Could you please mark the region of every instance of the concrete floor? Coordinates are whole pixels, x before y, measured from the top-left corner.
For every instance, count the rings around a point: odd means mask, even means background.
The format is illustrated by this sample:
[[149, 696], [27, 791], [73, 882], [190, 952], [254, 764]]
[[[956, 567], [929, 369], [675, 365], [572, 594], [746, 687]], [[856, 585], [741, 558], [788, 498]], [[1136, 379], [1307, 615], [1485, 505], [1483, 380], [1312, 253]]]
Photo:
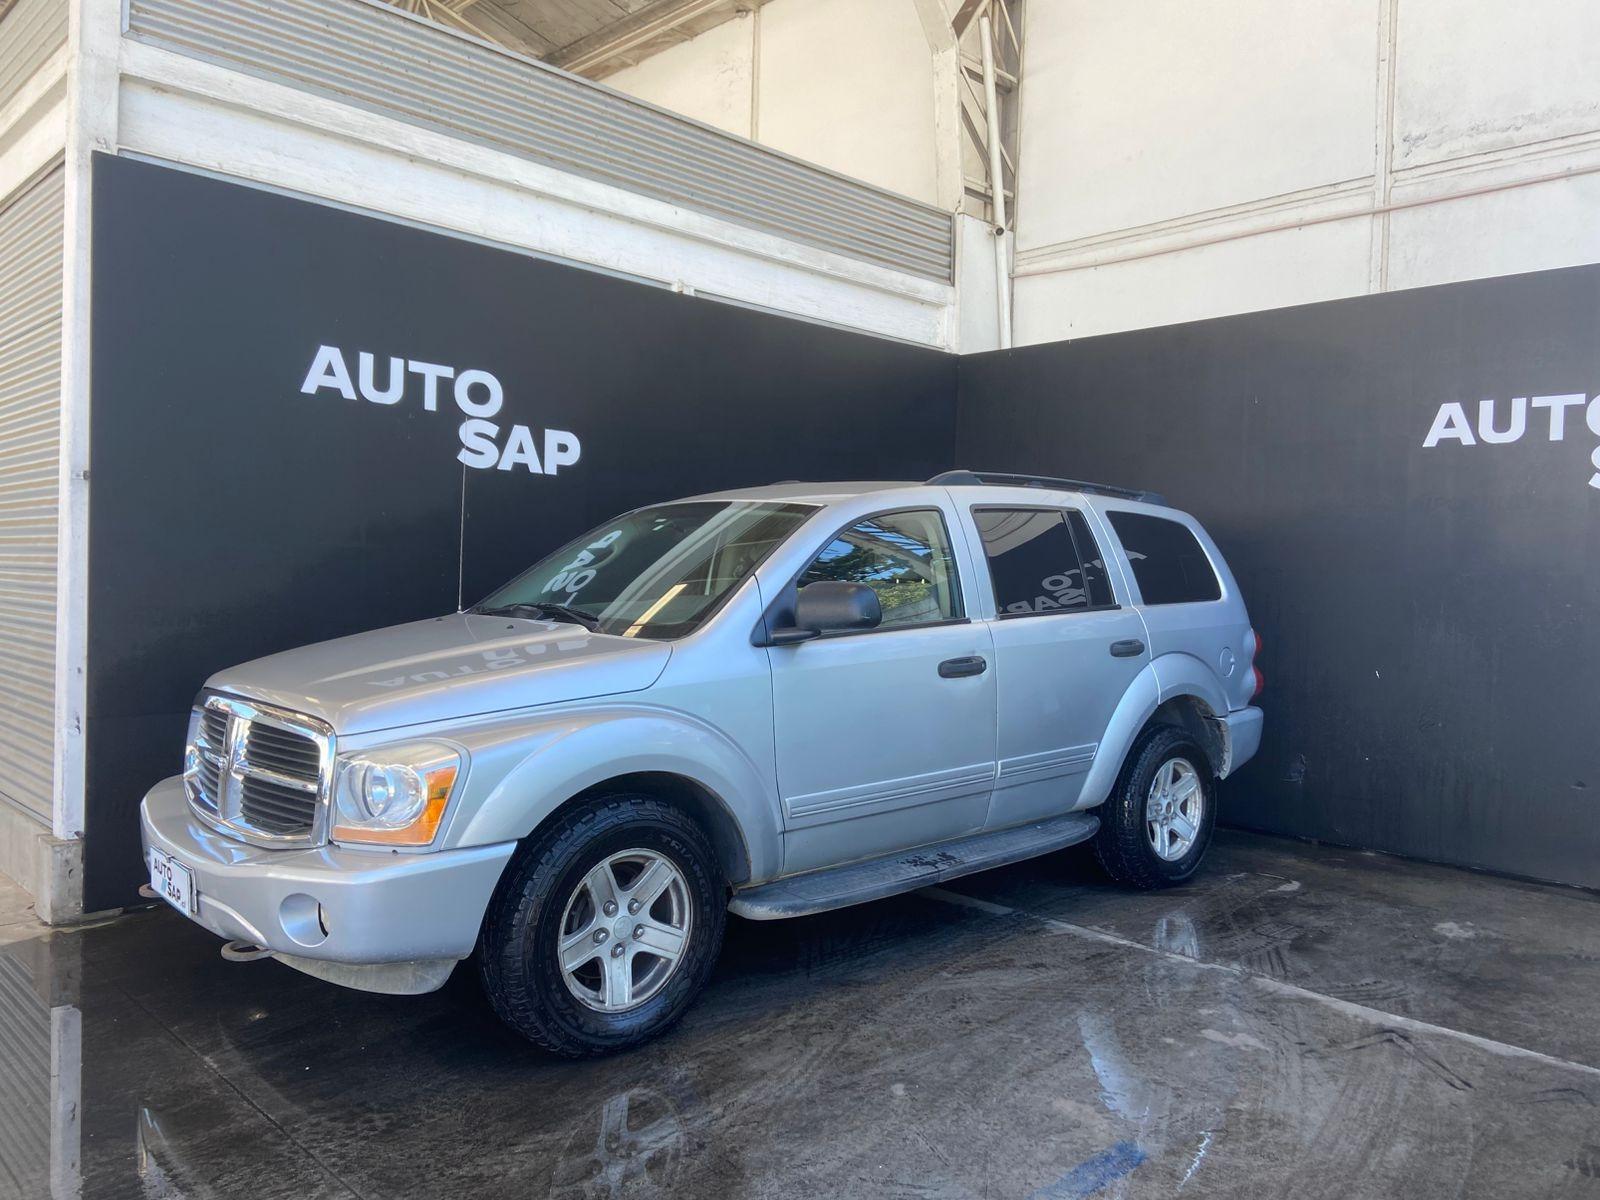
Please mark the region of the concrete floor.
[[[0, 986], [23, 979], [37, 1004], [0, 1001], [0, 1072], [22, 1061], [57, 1065], [19, 1121], [0, 1092], [0, 1194], [68, 1194], [86, 1197], [819, 1197], [1390, 1197], [1600, 1197], [1600, 901], [1589, 895], [1227, 832], [1198, 880], [1180, 891], [1136, 895], [1104, 885], [1075, 851], [827, 917], [762, 925], [733, 920], [717, 979], [681, 1025], [663, 1040], [629, 1055], [586, 1065], [552, 1061], [513, 1039], [488, 1016], [467, 977], [430, 998], [375, 998], [311, 981], [275, 963], [223, 964], [211, 937], [165, 910], [0, 949]], [[19, 1059], [13, 1045], [41, 1035], [46, 1053]]]
[[0, 875], [0, 946], [40, 936], [48, 930], [38, 919], [30, 895], [4, 875]]

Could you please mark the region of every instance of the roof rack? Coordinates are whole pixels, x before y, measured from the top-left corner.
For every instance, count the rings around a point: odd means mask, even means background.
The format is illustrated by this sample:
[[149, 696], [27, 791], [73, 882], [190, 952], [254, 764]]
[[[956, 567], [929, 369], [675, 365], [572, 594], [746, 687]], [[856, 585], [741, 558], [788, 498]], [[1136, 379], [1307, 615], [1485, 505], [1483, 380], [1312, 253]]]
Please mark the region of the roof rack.
[[927, 485], [961, 486], [990, 485], [1058, 489], [1100, 495], [1157, 505], [1166, 506], [1168, 501], [1160, 494], [1149, 490], [1131, 489], [1075, 479], [1012, 473], [976, 472], [968, 470], [951, 470], [939, 474], [925, 481]]

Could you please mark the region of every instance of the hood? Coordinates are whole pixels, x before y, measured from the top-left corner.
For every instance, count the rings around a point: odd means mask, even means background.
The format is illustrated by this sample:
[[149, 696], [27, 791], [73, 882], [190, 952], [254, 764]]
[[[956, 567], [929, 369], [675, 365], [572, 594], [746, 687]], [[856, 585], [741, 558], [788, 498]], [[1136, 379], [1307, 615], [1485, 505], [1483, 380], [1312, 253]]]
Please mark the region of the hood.
[[672, 653], [666, 643], [590, 633], [579, 625], [463, 613], [400, 625], [297, 648], [242, 664], [212, 676], [206, 686], [324, 719], [341, 736], [441, 720], [637, 691], [653, 685]]

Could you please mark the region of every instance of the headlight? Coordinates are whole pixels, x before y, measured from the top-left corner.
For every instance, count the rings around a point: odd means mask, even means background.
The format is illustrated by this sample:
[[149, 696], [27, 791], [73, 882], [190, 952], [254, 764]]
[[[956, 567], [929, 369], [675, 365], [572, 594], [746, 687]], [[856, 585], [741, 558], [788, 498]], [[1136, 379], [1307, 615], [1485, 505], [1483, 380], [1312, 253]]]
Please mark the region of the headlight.
[[423, 846], [434, 841], [461, 767], [460, 753], [439, 743], [415, 742], [340, 757], [335, 771], [333, 840], [394, 845]]

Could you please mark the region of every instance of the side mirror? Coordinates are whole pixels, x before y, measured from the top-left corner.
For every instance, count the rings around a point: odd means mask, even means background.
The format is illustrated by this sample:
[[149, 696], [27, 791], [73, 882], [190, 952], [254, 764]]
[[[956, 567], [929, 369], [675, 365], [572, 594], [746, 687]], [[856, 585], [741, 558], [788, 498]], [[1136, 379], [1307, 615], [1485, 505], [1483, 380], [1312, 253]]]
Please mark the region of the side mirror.
[[801, 588], [797, 594], [794, 625], [773, 629], [770, 640], [772, 645], [785, 645], [813, 639], [825, 633], [865, 630], [877, 627], [882, 621], [881, 606], [876, 592], [867, 584], [841, 581], [818, 581]]

